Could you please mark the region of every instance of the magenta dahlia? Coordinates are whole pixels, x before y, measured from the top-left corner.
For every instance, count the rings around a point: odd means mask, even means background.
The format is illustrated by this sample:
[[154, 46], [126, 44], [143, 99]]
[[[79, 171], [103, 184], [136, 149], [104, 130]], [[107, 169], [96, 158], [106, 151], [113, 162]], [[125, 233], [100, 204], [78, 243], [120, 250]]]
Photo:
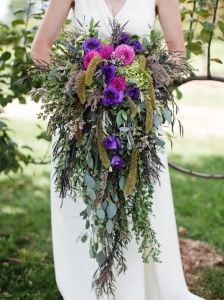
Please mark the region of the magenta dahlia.
[[97, 56], [101, 56], [100, 55], [97, 51], [93, 50], [91, 51], [90, 51], [85, 54], [83, 59], [84, 67], [87, 69], [90, 62], [93, 58], [93, 57]]
[[110, 82], [109, 86], [113, 86], [119, 91], [125, 91], [127, 88], [127, 86], [125, 78], [121, 76], [117, 76]]
[[122, 45], [117, 46], [115, 50], [115, 56], [116, 58], [120, 58], [123, 57], [123, 63], [124, 65], [128, 65], [132, 63], [134, 61], [135, 57], [135, 53], [132, 47], [128, 45], [124, 44], [120, 44]]
[[100, 54], [103, 59], [109, 60], [111, 59], [111, 55], [114, 50], [114, 47], [110, 45], [103, 45], [101, 49], [100, 50]]

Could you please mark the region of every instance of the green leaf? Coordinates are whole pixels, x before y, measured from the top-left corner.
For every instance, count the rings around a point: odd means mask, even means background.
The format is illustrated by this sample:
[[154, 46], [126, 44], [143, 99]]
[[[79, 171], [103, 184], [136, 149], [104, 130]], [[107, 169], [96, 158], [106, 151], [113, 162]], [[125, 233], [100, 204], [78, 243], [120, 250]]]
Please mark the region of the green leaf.
[[111, 234], [113, 230], [114, 226], [114, 225], [111, 219], [109, 219], [106, 224], [106, 229], [109, 235], [110, 234]]
[[176, 89], [176, 95], [178, 100], [180, 100], [181, 99], [183, 95], [181, 91], [177, 88]]
[[106, 259], [104, 254], [103, 251], [101, 251], [97, 254], [96, 258], [96, 262], [97, 261], [100, 267], [101, 267], [103, 263], [104, 263]]
[[108, 204], [107, 200], [106, 200], [102, 202], [101, 206], [104, 211], [106, 210]]
[[119, 127], [119, 130], [125, 132], [127, 132], [131, 129], [128, 127]]
[[219, 58], [211, 58], [210, 61], [214, 61], [220, 64], [224, 64], [223, 63]]
[[172, 121], [172, 117], [170, 111], [166, 108], [165, 107], [163, 111], [164, 117], [170, 124]]
[[89, 255], [91, 259], [94, 258], [94, 255], [92, 247], [90, 245], [89, 254]]
[[25, 23], [25, 21], [21, 19], [17, 19], [19, 20], [15, 20], [11, 22], [11, 24], [14, 28], [15, 27], [19, 25], [24, 25]]
[[90, 226], [90, 223], [88, 219], [86, 222], [85, 228], [86, 227], [87, 230]]
[[96, 196], [95, 192], [91, 187], [87, 186], [87, 192], [89, 196], [92, 201], [96, 200]]
[[2, 157], [0, 161], [0, 172], [4, 171], [6, 168], [8, 164], [8, 160], [4, 157]]
[[97, 210], [97, 213], [96, 213], [99, 219], [103, 219], [101, 220], [105, 219], [105, 212], [101, 209]]
[[162, 118], [161, 117], [157, 112], [154, 116], [154, 125], [157, 127], [161, 125], [162, 122]]
[[108, 205], [107, 210], [107, 214], [109, 218], [112, 218], [116, 215], [117, 209], [116, 205], [113, 203], [112, 203]]
[[121, 111], [119, 111], [116, 117], [116, 122], [118, 127], [120, 127], [122, 125], [123, 121], [123, 120], [122, 116]]
[[126, 181], [124, 176], [122, 176], [119, 181], [119, 186], [121, 190], [124, 190], [125, 183]]
[[[142, 49], [145, 49], [148, 43], [148, 42], [147, 38], [143, 37], [142, 40]], [[150, 38], [152, 34], [153, 36], [153, 31], [151, 31], [151, 33]], [[152, 39], [152, 38], [151, 37], [151, 39]]]
[[84, 244], [87, 240], [87, 235], [85, 235], [81, 237], [81, 240]]
[[157, 139], [156, 144], [162, 147], [166, 144], [165, 143], [163, 140]]
[[210, 33], [206, 30], [204, 29], [206, 28], [203, 28], [200, 33], [199, 39], [200, 37], [202, 41], [206, 43], [208, 43], [210, 38]]
[[218, 21], [217, 24], [223, 35], [224, 35], [224, 22], [220, 21]]
[[89, 157], [87, 163], [88, 161], [88, 165], [92, 170], [93, 168], [93, 158], [91, 157]]
[[211, 32], [214, 31], [215, 27], [216, 29], [216, 24], [208, 22], [200, 22], [203, 27], [204, 27], [207, 32]]
[[84, 178], [85, 182], [87, 186], [93, 189], [95, 189], [96, 185], [95, 180], [92, 178], [94, 177], [92, 177], [87, 173], [85, 173]]
[[23, 9], [19, 9], [15, 10], [13, 14], [15, 15], [20, 13], [24, 13], [27, 12]]
[[201, 54], [202, 52], [202, 43], [199, 41], [195, 42], [192, 42], [187, 45], [187, 47], [190, 51], [196, 55]]
[[11, 57], [11, 53], [7, 51], [3, 53], [0, 59], [1, 60], [6, 61], [10, 59]]
[[86, 212], [88, 216], [89, 217], [90, 217], [92, 209], [91, 205], [88, 205], [86, 208]]
[[117, 202], [119, 199], [118, 200], [118, 196], [115, 192], [114, 194], [112, 194], [113, 201]]
[[201, 16], [201, 17], [206, 18], [210, 15], [208, 10], [203, 8], [197, 8], [196, 12]]

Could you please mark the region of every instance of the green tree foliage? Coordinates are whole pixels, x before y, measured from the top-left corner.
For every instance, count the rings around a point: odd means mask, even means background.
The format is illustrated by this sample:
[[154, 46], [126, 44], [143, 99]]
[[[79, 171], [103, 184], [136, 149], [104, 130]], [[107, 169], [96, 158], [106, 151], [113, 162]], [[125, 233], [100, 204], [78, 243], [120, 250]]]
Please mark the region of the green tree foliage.
[[[12, 102], [15, 97], [19, 99], [20, 103], [26, 103], [26, 95], [36, 83], [29, 81], [25, 81], [22, 85], [17, 83], [26, 73], [26, 69], [32, 62], [30, 56], [30, 50], [33, 39], [36, 32], [39, 18], [41, 19], [46, 7], [48, 0], [20, 0], [12, 1], [10, 7], [13, 12], [14, 17], [10, 24], [0, 24], [0, 107], [3, 107]], [[218, 38], [220, 42], [224, 42], [224, 0], [180, 0], [181, 10], [181, 15], [183, 23], [186, 46], [189, 56], [192, 52], [196, 56], [202, 53], [202, 47], [206, 44], [208, 48], [207, 71], [207, 78], [211, 78], [210, 67], [210, 62], [214, 61], [218, 63], [223, 63], [219, 57], [215, 58], [210, 58], [210, 48], [213, 40]], [[0, 126], [0, 138], [4, 143], [0, 142], [0, 172], [7, 171], [16, 171], [18, 168], [13, 167], [14, 163], [20, 165], [20, 162], [28, 162], [30, 159], [22, 155], [16, 144], [10, 139], [7, 126], [3, 121], [4, 125]], [[10, 150], [4, 145], [12, 143], [15, 147]], [[11, 155], [14, 150], [17, 156]], [[15, 162], [15, 157], [17, 157], [17, 162]], [[18, 5], [22, 5], [21, 9]]]

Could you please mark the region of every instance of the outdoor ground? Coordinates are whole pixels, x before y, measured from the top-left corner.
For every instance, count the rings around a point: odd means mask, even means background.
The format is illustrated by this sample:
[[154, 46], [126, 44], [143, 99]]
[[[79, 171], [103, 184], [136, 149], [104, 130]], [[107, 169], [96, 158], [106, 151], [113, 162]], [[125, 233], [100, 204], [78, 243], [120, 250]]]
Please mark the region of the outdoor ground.
[[[31, 165], [25, 168], [22, 173], [12, 174], [8, 177], [1, 175], [0, 214], [0, 299], [27, 300], [31, 299], [46, 300], [62, 299], [55, 284], [52, 254], [50, 222], [49, 187], [49, 165]], [[190, 290], [208, 300], [224, 300], [224, 267], [223, 263], [224, 245], [224, 180], [206, 180], [183, 174], [170, 169], [178, 231], [180, 236], [180, 243], [184, 270]], [[187, 84], [180, 89], [184, 92], [184, 98], [179, 102], [180, 112], [180, 118], [184, 126], [185, 134], [183, 139], [178, 136], [178, 130], [175, 134], [173, 149], [167, 144], [167, 151], [169, 160], [182, 166], [199, 172], [224, 174], [224, 113], [223, 84], [207, 82], [200, 82]], [[35, 137], [39, 134], [38, 124], [44, 127], [44, 123], [36, 120], [35, 116], [40, 106], [33, 103], [23, 106], [15, 103], [6, 109], [5, 114], [10, 120], [10, 127], [15, 130], [14, 138], [19, 145], [30, 145], [34, 150], [32, 154], [36, 157], [42, 157], [49, 146], [45, 141], [38, 141]]]

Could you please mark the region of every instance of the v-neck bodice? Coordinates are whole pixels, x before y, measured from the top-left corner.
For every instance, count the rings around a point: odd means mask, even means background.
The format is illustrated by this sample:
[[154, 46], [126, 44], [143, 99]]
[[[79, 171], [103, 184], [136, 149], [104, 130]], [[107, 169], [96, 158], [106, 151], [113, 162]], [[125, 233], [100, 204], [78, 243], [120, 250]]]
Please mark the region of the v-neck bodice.
[[[125, 31], [133, 34], [137, 34], [140, 36], [144, 35], [145, 36], [149, 35], [150, 31], [149, 27], [152, 28], [154, 27], [155, 19], [155, 0], [126, 0], [126, 1], [120, 10], [115, 17], [119, 22], [122, 25], [128, 22], [125, 27]], [[91, 18], [93, 18], [95, 22], [100, 21], [99, 37], [103, 37], [107, 38], [110, 36], [111, 28], [110, 30], [109, 19], [113, 18], [112, 14], [109, 8], [104, 0], [75, 0], [75, 9], [74, 16], [75, 26], [80, 27], [79, 22], [88, 26], [90, 22]]]

